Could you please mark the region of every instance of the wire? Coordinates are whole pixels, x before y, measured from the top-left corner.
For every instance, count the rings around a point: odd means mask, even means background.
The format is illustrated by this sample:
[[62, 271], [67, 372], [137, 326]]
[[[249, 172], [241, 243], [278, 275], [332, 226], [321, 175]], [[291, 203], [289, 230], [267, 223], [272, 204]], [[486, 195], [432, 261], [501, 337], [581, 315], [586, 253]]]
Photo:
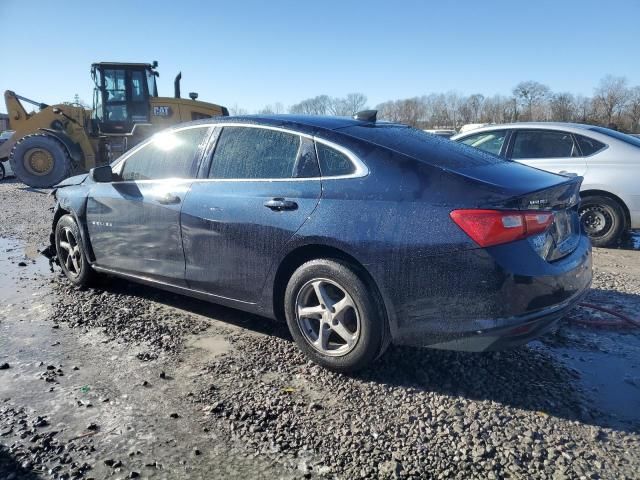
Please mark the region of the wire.
[[597, 305], [589, 303], [580, 303], [579, 306], [581, 307], [599, 311], [606, 313], [617, 318], [617, 321], [597, 319], [589, 319], [569, 317], [570, 322], [589, 326], [616, 327], [624, 327], [625, 325], [629, 325], [637, 327], [640, 327], [640, 321], [631, 318], [619, 312]]

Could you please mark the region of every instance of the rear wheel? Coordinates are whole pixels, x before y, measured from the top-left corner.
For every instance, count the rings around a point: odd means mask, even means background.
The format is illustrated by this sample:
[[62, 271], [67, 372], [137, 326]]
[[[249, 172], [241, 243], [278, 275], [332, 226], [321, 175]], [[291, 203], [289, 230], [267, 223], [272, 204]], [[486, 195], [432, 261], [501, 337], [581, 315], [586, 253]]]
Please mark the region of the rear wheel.
[[68, 279], [74, 284], [78, 286], [87, 286], [95, 279], [96, 274], [89, 263], [81, 238], [79, 227], [72, 216], [68, 214], [61, 217], [56, 225], [55, 232], [55, 242], [57, 258], [63, 272]]
[[387, 345], [386, 336], [386, 319], [380, 302], [350, 265], [341, 261], [326, 259], [317, 259], [305, 263], [296, 270], [289, 281], [285, 293], [285, 312], [289, 329], [298, 346], [306, 356], [316, 363], [332, 370], [342, 372], [358, 370], [366, 366], [382, 354]]
[[4, 180], [6, 173], [4, 165], [0, 162], [0, 181]]
[[42, 188], [51, 187], [71, 175], [72, 167], [72, 161], [64, 145], [57, 139], [50, 135], [38, 134], [34, 134], [26, 136], [19, 140], [13, 148], [9, 158], [15, 175], [22, 182], [32, 187]]
[[589, 236], [593, 245], [597, 247], [604, 247], [612, 245], [619, 239], [625, 228], [625, 217], [623, 208], [617, 201], [605, 196], [587, 196], [582, 199], [579, 209], [579, 213], [582, 226], [584, 230]]

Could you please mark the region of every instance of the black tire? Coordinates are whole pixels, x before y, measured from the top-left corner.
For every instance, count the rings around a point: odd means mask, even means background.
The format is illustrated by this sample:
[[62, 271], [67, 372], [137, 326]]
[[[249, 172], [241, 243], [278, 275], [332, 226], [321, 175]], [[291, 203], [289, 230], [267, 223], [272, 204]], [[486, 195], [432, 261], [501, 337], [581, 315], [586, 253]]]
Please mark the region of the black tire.
[[0, 161], [0, 181], [4, 180], [5, 178], [6, 173], [4, 165]]
[[[368, 287], [354, 268], [346, 262], [330, 259], [316, 259], [304, 263], [294, 272], [289, 281], [284, 296], [286, 320], [290, 331], [300, 350], [312, 361], [328, 369], [339, 372], [355, 371], [365, 367], [381, 355], [388, 345], [388, 328], [383, 305], [377, 294]], [[299, 317], [298, 306], [304, 303], [303, 298], [309, 298], [312, 304], [319, 303], [318, 308], [326, 307], [323, 313], [315, 313], [321, 318]], [[324, 314], [330, 315], [336, 305], [348, 297], [353, 306], [341, 311], [340, 326]], [[350, 347], [331, 325], [343, 328], [349, 321], [351, 326], [346, 330], [356, 338]], [[319, 282], [329, 295], [324, 303], [316, 293], [314, 285]], [[327, 348], [322, 352], [318, 346], [321, 342], [320, 331], [326, 327], [323, 335], [327, 335]], [[316, 347], [312, 341], [314, 329], [313, 322], [317, 322], [317, 332]], [[312, 289], [309, 296], [304, 295]], [[331, 302], [331, 307], [325, 305]], [[342, 348], [345, 353], [339, 353]]]
[[589, 236], [594, 247], [606, 247], [615, 244], [620, 238], [626, 227], [625, 214], [622, 205], [614, 199], [604, 196], [595, 195], [582, 198], [579, 210], [581, 223], [583, 229]]
[[[53, 186], [71, 175], [73, 163], [64, 145], [53, 136], [44, 134], [31, 134], [20, 139], [12, 149], [9, 159], [12, 168], [16, 177], [28, 186], [39, 188], [44, 188]], [[41, 158], [46, 158], [45, 164], [38, 164], [44, 170], [39, 175], [28, 160], [37, 152]]]
[[[67, 214], [61, 217], [56, 225], [55, 232], [55, 243], [57, 259], [65, 276], [76, 286], [88, 286], [93, 283], [97, 275], [91, 266], [88, 259], [81, 237], [80, 229], [72, 215]], [[65, 243], [73, 249], [73, 253], [69, 255], [69, 249], [64, 245]]]

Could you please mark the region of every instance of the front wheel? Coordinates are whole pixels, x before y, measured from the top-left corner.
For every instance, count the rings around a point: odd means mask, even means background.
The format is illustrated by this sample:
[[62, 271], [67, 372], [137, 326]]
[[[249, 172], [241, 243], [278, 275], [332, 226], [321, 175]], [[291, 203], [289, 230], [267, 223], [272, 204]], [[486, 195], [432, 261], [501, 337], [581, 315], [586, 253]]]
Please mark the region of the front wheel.
[[619, 239], [625, 228], [625, 216], [622, 206], [616, 201], [608, 197], [602, 196], [587, 196], [580, 202], [579, 212], [581, 223], [584, 230], [590, 238], [593, 246], [598, 247], [604, 247], [612, 245]]
[[305, 263], [294, 272], [288, 283], [285, 293], [285, 310], [288, 327], [298, 346], [305, 355], [316, 363], [332, 370], [342, 372], [353, 371], [363, 368], [383, 353], [387, 345], [386, 338], [386, 319], [381, 302], [351, 266], [344, 262], [328, 259], [317, 259]]
[[57, 258], [63, 272], [68, 279], [76, 286], [88, 286], [94, 279], [96, 274], [89, 263], [81, 237], [79, 227], [74, 219], [71, 215], [68, 214], [61, 217], [56, 225], [55, 232], [55, 242]]
[[4, 180], [6, 173], [4, 165], [0, 162], [0, 181]]

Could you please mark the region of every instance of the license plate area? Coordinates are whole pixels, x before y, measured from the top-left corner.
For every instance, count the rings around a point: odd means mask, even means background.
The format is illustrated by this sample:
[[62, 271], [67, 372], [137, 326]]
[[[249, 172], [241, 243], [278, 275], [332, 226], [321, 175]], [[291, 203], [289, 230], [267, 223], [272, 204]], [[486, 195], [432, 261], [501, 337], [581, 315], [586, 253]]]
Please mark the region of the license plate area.
[[550, 230], [554, 241], [554, 247], [550, 253], [550, 260], [556, 260], [570, 253], [576, 248], [579, 241], [579, 221], [577, 207], [568, 209], [560, 210], [554, 212], [554, 222]]

